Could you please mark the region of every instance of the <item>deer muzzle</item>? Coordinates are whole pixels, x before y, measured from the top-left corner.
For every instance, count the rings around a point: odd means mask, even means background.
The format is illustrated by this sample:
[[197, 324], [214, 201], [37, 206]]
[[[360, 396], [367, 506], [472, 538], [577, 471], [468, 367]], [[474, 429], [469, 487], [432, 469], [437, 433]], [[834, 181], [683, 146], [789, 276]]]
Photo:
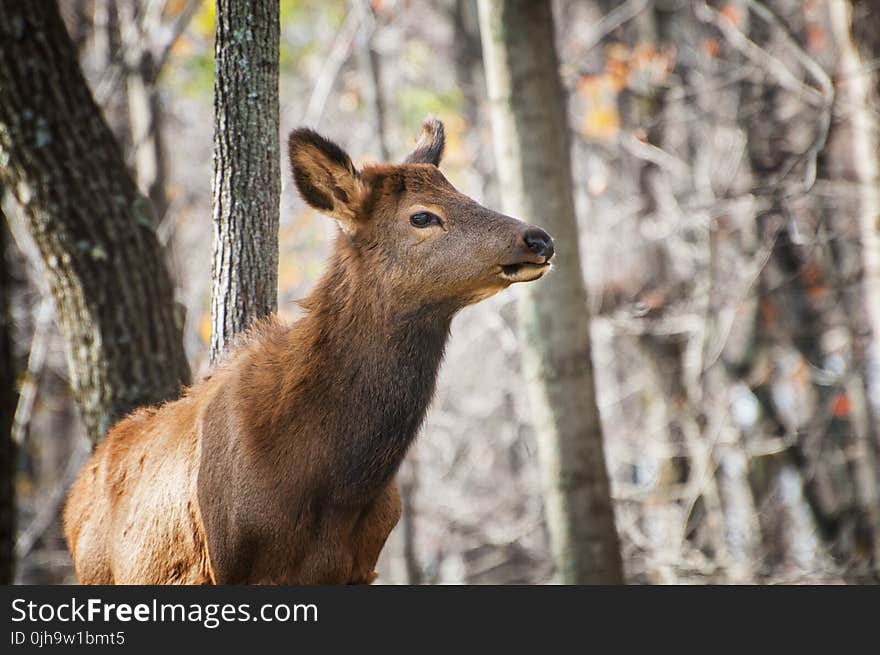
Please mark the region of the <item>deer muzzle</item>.
[[509, 263], [501, 265], [500, 276], [511, 282], [525, 282], [535, 280], [543, 276], [551, 267], [550, 260], [555, 252], [554, 242], [548, 233], [539, 227], [529, 226], [520, 236], [515, 252], [515, 259]]

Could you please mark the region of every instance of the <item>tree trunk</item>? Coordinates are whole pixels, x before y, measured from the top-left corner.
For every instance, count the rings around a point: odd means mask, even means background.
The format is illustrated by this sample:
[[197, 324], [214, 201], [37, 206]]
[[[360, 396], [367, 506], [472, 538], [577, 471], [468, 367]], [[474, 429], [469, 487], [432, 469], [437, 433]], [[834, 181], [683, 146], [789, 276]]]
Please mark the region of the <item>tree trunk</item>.
[[45, 264], [67, 346], [71, 384], [88, 433], [96, 443], [115, 421], [139, 406], [157, 403], [178, 396], [181, 386], [189, 382], [189, 371], [174, 310], [173, 289], [155, 233], [148, 202], [139, 192], [126, 169], [119, 148], [94, 101], [78, 65], [76, 53], [54, 2], [0, 1], [0, 159], [0, 180], [12, 189], [23, 208]]
[[216, 76], [214, 94], [215, 111], [213, 209], [215, 232], [213, 266], [211, 359], [215, 362], [235, 335], [247, 329], [254, 320], [274, 312], [277, 304], [278, 232], [280, 192], [278, 75], [279, 67], [279, 10], [277, 0], [218, 0], [215, 51]]
[[[835, 529], [829, 505], [813, 472], [828, 469], [833, 460], [814, 457], [814, 430], [792, 424], [791, 416], [787, 421], [774, 399], [774, 386], [780, 383], [772, 373], [779, 365], [780, 349], [792, 347], [802, 356], [804, 363], [820, 367], [823, 358], [821, 338], [826, 326], [827, 306], [814, 301], [805, 271], [815, 271], [814, 277], [819, 277], [820, 268], [810, 252], [802, 247], [796, 233], [784, 186], [777, 182], [755, 214], [756, 233], [760, 242], [771, 244], [773, 252], [766, 265], [762, 267], [757, 282], [759, 309], [754, 315], [752, 354], [739, 372], [759, 403], [763, 416], [760, 445], [765, 445], [773, 439], [789, 444], [785, 449], [767, 448], [767, 452], [753, 453], [748, 460], [748, 475], [758, 514], [763, 554], [763, 572], [768, 573], [787, 564], [794, 558], [796, 507], [781, 491], [788, 469], [795, 463], [803, 481], [803, 492], [821, 535], [827, 540]], [[786, 147], [790, 129], [780, 118], [785, 91], [765, 79], [747, 79], [741, 86], [738, 121], [747, 137], [748, 177], [755, 188], [779, 176], [789, 163]], [[767, 24], [745, 12], [743, 30], [755, 43], [764, 44], [772, 38]], [[825, 407], [834, 391], [830, 387], [816, 386], [816, 407]]]
[[[15, 366], [12, 349], [12, 320], [9, 304], [10, 300], [11, 278], [7, 253], [7, 227], [2, 208], [0, 206], [0, 584], [12, 584], [14, 577], [15, 513], [14, 482], [15, 463], [12, 429], [17, 399]], [[0, 200], [4, 192], [0, 186]]]
[[482, 73], [482, 54], [480, 40], [478, 9], [476, 0], [455, 0], [454, 5], [451, 9], [451, 20], [456, 46], [453, 53], [456, 81], [463, 94], [465, 115], [469, 125], [475, 127], [479, 125], [480, 104], [484, 96]]
[[[867, 26], [857, 24], [851, 3], [846, 0], [830, 0], [829, 5], [832, 32], [839, 52], [837, 76], [840, 80], [838, 96], [850, 133], [849, 142], [844, 150], [851, 160], [839, 171], [844, 180], [855, 183], [858, 208], [855, 229], [850, 231], [857, 233], [856, 243], [860, 245], [860, 279], [857, 289], [860, 297], [854, 305], [860, 308], [862, 328], [858, 336], [862, 342], [858, 347], [861, 373], [869, 403], [870, 419], [875, 446], [880, 453], [880, 355], [877, 351], [880, 337], [880, 144], [877, 134], [876, 103], [878, 99], [876, 85], [879, 77], [871, 68], [880, 55], [880, 13], [866, 9], [868, 16], [859, 16], [859, 20], [866, 20], [871, 36], [860, 34]], [[860, 37], [858, 41], [865, 53], [861, 57], [853, 37], [853, 31]]]
[[830, 31], [836, 47], [837, 120], [833, 122], [827, 145], [819, 160], [819, 176], [840, 185], [840, 192], [821, 198], [819, 203], [826, 215], [830, 230], [836, 237], [830, 244], [834, 276], [840, 281], [839, 292], [851, 339], [851, 353], [854, 376], [860, 383], [851, 388], [849, 394], [853, 407], [850, 417], [855, 432], [850, 453], [855, 500], [859, 507], [856, 551], [868, 555], [875, 574], [880, 570], [880, 510], [878, 499], [876, 457], [880, 434], [880, 362], [877, 339], [880, 334], [880, 238], [878, 224], [880, 216], [880, 182], [876, 122], [872, 100], [873, 75], [866, 62], [862, 61], [853, 39], [852, 26], [852, 7], [849, 0], [829, 0]]
[[[846, 231], [838, 220], [851, 212], [831, 213], [822, 194], [816, 194], [809, 210], [799, 203], [785, 179], [794, 159], [790, 145], [797, 137], [797, 123], [784, 117], [789, 100], [784, 89], [767, 79], [744, 83], [739, 122], [748, 136], [749, 171], [756, 189], [765, 188], [756, 221], [760, 241], [772, 244], [772, 255], [758, 278], [759, 311], [755, 316], [754, 356], [742, 372], [761, 406], [767, 435], [775, 435], [783, 449], [772, 446], [773, 438], [762, 440], [759, 451], [771, 446], [764, 454], [755, 453], [748, 466], [758, 512], [765, 554], [762, 563], [769, 569], [797, 559], [806, 535], [796, 533], [802, 501], [793, 502], [792, 494], [781, 492], [795, 466], [801, 480], [803, 497], [820, 536], [838, 563], [846, 565], [848, 578], [864, 569], [864, 554], [874, 550], [876, 513], [867, 499], [865, 459], [862, 455], [867, 425], [861, 394], [848, 378], [827, 368], [830, 336], [842, 325], [848, 328], [855, 311], [839, 284], [833, 284], [844, 272], [841, 245], [846, 242]], [[759, 45], [771, 43], [779, 29], [752, 5], [744, 31]], [[798, 380], [806, 373], [811, 390], [805, 398], [809, 406], [800, 408], [786, 396], [786, 389], [803, 388]], [[834, 235], [826, 240], [803, 239], [801, 229], [813, 221], [812, 213], [822, 217], [822, 235]], [[829, 50], [821, 41], [802, 35], [808, 49], [816, 44], [810, 55], [820, 59]], [[830, 139], [817, 162], [820, 179], [827, 176]], [[823, 112], [813, 115], [816, 144], [822, 145]], [[830, 133], [839, 133], [840, 123]]]
[[559, 581], [566, 583], [621, 583], [623, 579], [621, 559], [603, 447], [600, 419], [596, 402], [592, 367], [587, 296], [581, 270], [573, 196], [565, 93], [559, 75], [550, 3], [525, 0], [480, 0], [480, 20], [500, 184], [504, 191], [504, 210], [548, 229], [559, 246], [553, 272], [543, 281], [522, 287], [518, 305], [523, 367], [533, 416], [542, 471], [546, 517]]

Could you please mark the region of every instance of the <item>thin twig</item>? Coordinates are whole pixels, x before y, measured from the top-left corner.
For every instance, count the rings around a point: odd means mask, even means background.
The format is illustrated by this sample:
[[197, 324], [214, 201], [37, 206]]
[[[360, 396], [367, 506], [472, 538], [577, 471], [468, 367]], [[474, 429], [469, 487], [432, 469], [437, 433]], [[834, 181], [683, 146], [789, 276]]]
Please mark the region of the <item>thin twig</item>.
[[[757, 65], [772, 75], [782, 87], [799, 94], [820, 111], [815, 137], [808, 148], [790, 161], [764, 188], [776, 193], [779, 186], [791, 173], [799, 163], [804, 162], [805, 170], [801, 186], [781, 197], [786, 198], [802, 195], [811, 189], [816, 180], [818, 155], [825, 146], [830, 129], [834, 99], [834, 87], [830, 77], [814, 59], [798, 45], [783, 22], [762, 3], [755, 0], [746, 0], [749, 7], [762, 19], [780, 32], [787, 47], [805, 70], [816, 82], [819, 89], [809, 86], [792, 73], [786, 65], [748, 37], [730, 20], [704, 3], [698, 3], [695, 7], [695, 14], [700, 21], [714, 25], [724, 36], [729, 43]], [[755, 193], [761, 193], [761, 189], [756, 189]]]
[[762, 246], [757, 255], [753, 260], [753, 268], [742, 289], [737, 300], [729, 314], [729, 319], [721, 337], [712, 351], [708, 351], [709, 344], [707, 343], [707, 354], [704, 358], [701, 375], [705, 374], [721, 357], [732, 333], [736, 318], [745, 302], [749, 297], [749, 293], [757, 282], [762, 272], [771, 258], [778, 236], [776, 232], [770, 242]]
[[200, 4], [199, 0], [189, 0], [184, 8], [175, 18], [170, 27], [170, 31], [169, 36], [164, 43], [158, 46], [154, 50], [154, 71], [157, 78], [166, 64], [167, 60], [174, 45], [187, 28], [198, 8]]
[[628, 0], [603, 16], [593, 27], [591, 31], [581, 40], [580, 46], [588, 50], [593, 48], [606, 36], [622, 25], [636, 17], [650, 6], [653, 0]]
[[80, 439], [77, 446], [71, 455], [61, 479], [57, 481], [45, 502], [30, 523], [19, 535], [16, 541], [16, 558], [20, 561], [25, 559], [48, 529], [54, 524], [64, 502], [68, 489], [75, 479], [90, 452], [83, 446], [84, 440]]
[[640, 140], [630, 133], [626, 133], [621, 136], [619, 143], [627, 152], [637, 158], [653, 164], [659, 168], [665, 170], [678, 177], [689, 180], [693, 172], [688, 164], [655, 145]]
[[152, 73], [153, 81], [157, 79], [167, 62], [174, 45], [189, 25], [200, 4], [199, 0], [188, 0], [187, 4], [170, 25], [168, 37], [159, 44], [148, 43], [152, 36], [145, 28], [145, 23], [131, 23], [130, 30], [120, 29], [122, 38], [126, 36], [125, 31], [129, 32], [127, 38], [123, 38], [124, 45], [112, 55], [111, 59], [94, 88], [95, 99], [99, 106], [105, 105], [118, 89], [126, 73], [125, 49], [134, 45], [151, 52], [154, 63]]
[[13, 441], [19, 448], [23, 445], [27, 437], [31, 420], [38, 395], [40, 381], [45, 367], [53, 320], [53, 304], [50, 298], [43, 298], [36, 313], [34, 329], [24, 381], [22, 385], [15, 411], [11, 435]]
[[802, 95], [814, 106], [821, 108], [827, 106], [827, 98], [816, 89], [804, 83], [782, 62], [752, 40], [744, 33], [730, 20], [704, 3], [700, 3], [695, 6], [695, 15], [702, 22], [714, 25], [722, 34], [729, 43], [754, 63], [773, 76], [780, 85], [788, 90]]
[[365, 104], [372, 123], [372, 129], [378, 149], [378, 154], [381, 161], [389, 161], [389, 150], [387, 142], [385, 127], [385, 105], [381, 85], [381, 68], [378, 54], [373, 46], [373, 37], [377, 28], [377, 20], [368, 0], [352, 0], [352, 11], [359, 12], [362, 22], [362, 26], [357, 35], [357, 57], [362, 76], [362, 86], [364, 90]]
[[363, 24], [358, 11], [349, 11], [326, 58], [311, 95], [303, 119], [303, 124], [317, 128], [323, 115], [328, 100], [340, 71], [350, 55], [358, 31]]
[[830, 77], [825, 71], [798, 43], [782, 20], [764, 4], [756, 0], [746, 0], [749, 7], [766, 22], [776, 28], [783, 36], [786, 44], [796, 58], [818, 83], [821, 88], [825, 103], [830, 101], [834, 94], [834, 88]]

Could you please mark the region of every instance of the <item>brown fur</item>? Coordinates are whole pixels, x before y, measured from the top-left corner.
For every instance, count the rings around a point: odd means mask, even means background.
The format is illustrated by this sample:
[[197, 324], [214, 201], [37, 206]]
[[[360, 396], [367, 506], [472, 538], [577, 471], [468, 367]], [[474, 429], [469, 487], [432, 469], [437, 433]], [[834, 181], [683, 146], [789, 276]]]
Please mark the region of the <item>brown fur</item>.
[[[371, 583], [377, 558], [401, 511], [394, 475], [429, 406], [451, 319], [460, 308], [489, 296], [514, 282], [536, 279], [546, 271], [546, 258], [524, 244], [525, 223], [487, 210], [455, 190], [429, 160], [442, 151], [442, 126], [426, 124], [426, 134], [411, 159], [422, 163], [370, 166], [359, 172], [341, 149], [309, 130], [296, 130], [290, 138], [291, 164], [303, 199], [338, 219], [344, 232], [338, 237], [328, 271], [303, 304], [307, 315], [290, 327], [270, 318], [256, 325], [212, 375], [190, 389], [178, 400], [134, 413], [114, 426], [74, 484], [64, 514], [65, 531], [79, 581], [92, 584], [321, 583]], [[426, 211], [437, 215], [442, 224], [419, 229], [410, 223], [411, 214]]]

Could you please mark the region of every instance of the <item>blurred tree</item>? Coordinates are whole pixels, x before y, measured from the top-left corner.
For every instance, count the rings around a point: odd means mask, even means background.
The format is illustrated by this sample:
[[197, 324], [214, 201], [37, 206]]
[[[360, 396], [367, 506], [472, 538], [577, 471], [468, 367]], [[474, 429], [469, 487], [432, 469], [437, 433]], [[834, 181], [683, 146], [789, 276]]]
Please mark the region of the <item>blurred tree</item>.
[[380, 161], [389, 161], [390, 158], [385, 126], [386, 116], [385, 100], [382, 91], [382, 60], [374, 44], [379, 19], [368, 0], [351, 0], [351, 10], [359, 16], [361, 25], [356, 34], [356, 56], [359, 72], [362, 79], [363, 101], [377, 148]]
[[880, 167], [876, 115], [880, 77], [874, 69], [880, 57], [880, 13], [867, 0], [829, 0], [830, 28], [840, 51], [837, 75], [840, 85], [838, 97], [851, 131], [846, 149], [842, 152], [850, 161], [842, 165], [845, 180], [856, 183], [857, 209], [855, 225], [858, 232], [857, 244], [861, 261], [858, 271], [857, 298], [852, 308], [858, 311], [861, 329], [856, 337], [862, 342], [857, 345], [857, 359], [865, 385], [876, 456], [880, 454], [880, 356], [877, 344], [880, 333]]
[[[754, 218], [760, 240], [771, 245], [771, 256], [761, 270], [758, 281], [759, 309], [752, 315], [755, 321], [753, 351], [740, 372], [763, 409], [765, 443], [776, 437], [786, 447], [754, 452], [749, 460], [749, 479], [758, 512], [765, 570], [773, 570], [792, 560], [798, 539], [794, 531], [796, 509], [783, 491], [787, 474], [795, 464], [803, 486], [803, 492], [820, 536], [831, 542], [840, 531], [840, 499], [848, 497], [850, 483], [835, 453], [829, 452], [828, 445], [836, 450], [839, 438], [825, 441], [823, 431], [828, 425], [825, 411], [837, 391], [831, 384], [811, 384], [815, 394], [810, 427], [798, 417], [792, 400], [781, 391], [794, 380], [810, 381], [810, 370], [821, 370], [824, 359], [822, 339], [830, 321], [825, 293], [816, 293], [828, 284], [813, 251], [805, 246], [790, 199], [792, 186], [799, 181], [791, 173], [793, 159], [789, 144], [800, 124], [782, 118], [790, 95], [771, 73], [747, 77], [742, 83], [738, 119], [746, 136], [747, 171], [754, 187], [764, 198]], [[777, 33], [775, 26], [750, 9], [747, 1], [737, 8], [736, 20], [726, 22], [766, 49]], [[823, 120], [830, 107], [817, 111], [807, 108], [818, 149], [824, 144]], [[844, 489], [825, 484], [828, 479], [837, 479]], [[838, 432], [847, 428], [839, 423], [834, 426]], [[816, 151], [805, 155], [814, 159]]]
[[[755, 339], [737, 361], [728, 354], [727, 359], [734, 373], [751, 383], [750, 387], [764, 411], [763, 438], [784, 440], [794, 429], [787, 426], [773, 401], [773, 378], [766, 369], [773, 366], [773, 346], [778, 338], [766, 318], [776, 315], [777, 302], [791, 302], [786, 316], [796, 316], [791, 322], [804, 326], [796, 339], [801, 351], [813, 356], [821, 316], [808, 299], [797, 271], [801, 263], [793, 222], [784, 220], [782, 208], [784, 204], [785, 188], [778, 184], [765, 190], [768, 208], [758, 212], [754, 218], [761, 241], [772, 244], [772, 258], [760, 269], [759, 286], [764, 311], [749, 307], [749, 316], [754, 322], [754, 329], [746, 332]], [[761, 75], [746, 76], [737, 86], [736, 118], [746, 137], [746, 159], [743, 163], [743, 173], [756, 186], [779, 175], [788, 162], [781, 144], [786, 137], [785, 127], [778, 118], [780, 104], [785, 94], [779, 85]], [[748, 482], [757, 511], [764, 568], [771, 569], [781, 565], [791, 556], [792, 528], [791, 508], [782, 497], [780, 490], [790, 454], [786, 448], [750, 453], [748, 460]], [[729, 29], [736, 29], [760, 45], [770, 40], [769, 28], [764, 21], [751, 21], [746, 2], [727, 3], [713, 2], [713, 8], [722, 3], [728, 14], [717, 14]], [[718, 46], [720, 56], [731, 57], [735, 54], [727, 52], [729, 35], [725, 40], [723, 31]], [[733, 60], [741, 67], [747, 64], [741, 56]], [[748, 245], [735, 246], [747, 251]]]
[[[816, 88], [817, 100], [800, 106], [805, 122], [788, 119], [792, 97], [779, 82], [778, 73], [745, 81], [739, 111], [741, 124], [747, 136], [748, 167], [762, 204], [756, 215], [756, 226], [762, 241], [771, 244], [771, 256], [759, 275], [760, 311], [755, 314], [754, 350], [744, 373], [764, 412], [766, 437], [777, 437], [787, 447], [754, 454], [749, 463], [749, 475], [759, 512], [764, 552], [764, 566], [771, 570], [792, 559], [803, 540], [793, 529], [797, 509], [783, 489], [792, 467], [796, 466], [815, 526], [836, 560], [854, 575], [861, 576], [876, 547], [877, 516], [872, 458], [864, 444], [872, 426], [858, 382], [868, 333], [854, 327], [865, 303], [855, 271], [859, 271], [860, 257], [851, 194], [812, 192], [844, 181], [852, 147], [849, 115], [852, 103], [837, 95], [837, 120], [832, 121], [832, 84], [819, 62], [832, 69], [844, 61], [834, 49], [849, 39], [848, 27], [835, 36], [828, 31], [827, 3], [815, 3], [809, 8], [790, 5], [784, 18], [775, 13], [780, 7], [745, 2], [724, 24], [748, 34], [752, 42], [768, 50], [781, 35], [787, 52], [793, 53]], [[853, 365], [836, 367], [832, 347], [841, 324], [849, 334], [849, 342], [837, 347]], [[800, 416], [790, 390], [797, 387], [809, 392], [808, 416]], [[818, 215], [818, 233], [824, 237], [818, 244], [804, 237], [815, 211]], [[806, 207], [797, 197], [813, 193], [812, 203]], [[808, 146], [798, 151], [791, 146], [802, 138]]]
[[[99, 52], [106, 52], [109, 40], [119, 39], [119, 48], [110, 54], [109, 63], [120, 71], [119, 77], [124, 79], [125, 101], [124, 123], [126, 128], [125, 143], [131, 145], [126, 150], [138, 187], [151, 201], [157, 222], [161, 222], [168, 211], [167, 181], [168, 175], [164, 135], [166, 122], [158, 81], [168, 59], [170, 51], [190, 21], [199, 5], [198, 0], [189, 0], [179, 3], [138, 0], [122, 3], [113, 3], [109, 0], [97, 0], [95, 12], [106, 23], [103, 35], [98, 40], [101, 45]], [[166, 13], [171, 14], [170, 20], [162, 21]]]
[[58, 5], [63, 18], [68, 28], [68, 32], [78, 52], [81, 51], [88, 39], [92, 27], [90, 11], [95, 0], [68, 0]]
[[172, 286], [153, 227], [149, 203], [138, 191], [121, 158], [120, 150], [96, 105], [80, 70], [75, 49], [54, 2], [23, 2], [0, 0], [0, 125], [0, 180], [12, 190], [23, 208], [46, 268], [67, 347], [71, 384], [87, 430], [96, 443], [116, 420], [136, 407], [157, 403], [177, 396], [190, 375], [175, 311]]
[[[16, 369], [12, 349], [12, 321], [10, 306], [11, 273], [9, 269], [9, 260], [6, 253], [8, 237], [6, 221], [0, 206], [0, 584], [12, 584], [14, 576], [14, 562], [15, 540], [14, 454], [15, 450], [12, 438], [12, 428], [17, 400]], [[2, 198], [2, 187], [0, 187], [0, 198]]]
[[623, 577], [619, 542], [615, 525], [592, 370], [588, 305], [578, 252], [565, 93], [561, 83], [550, 2], [524, 0], [480, 0], [480, 23], [498, 169], [505, 211], [546, 227], [560, 246], [552, 274], [541, 283], [521, 290], [518, 312], [522, 343], [522, 358], [542, 466], [546, 516], [559, 580], [565, 583], [622, 583]]
[[477, 0], [455, 0], [449, 10], [452, 27], [454, 31], [456, 48], [453, 53], [456, 79], [464, 97], [464, 114], [470, 126], [479, 126], [479, 108], [485, 91], [481, 73], [482, 63]]
[[278, 239], [280, 188], [278, 75], [279, 71], [279, 0], [218, 0], [215, 48], [216, 74], [214, 92], [215, 108], [213, 210], [215, 229], [213, 271], [211, 360], [215, 362], [235, 335], [247, 329], [254, 320], [274, 312], [277, 305]]
[[880, 509], [877, 484], [877, 459], [880, 436], [880, 357], [877, 340], [880, 334], [880, 189], [876, 111], [872, 101], [874, 74], [860, 56], [853, 33], [852, 4], [849, 0], [828, 0], [828, 31], [836, 49], [834, 76], [837, 88], [835, 114], [827, 145], [819, 161], [819, 176], [841, 187], [841, 191], [831, 196], [821, 196], [817, 204], [826, 216], [828, 229], [837, 237], [830, 242], [831, 265], [850, 337], [851, 381], [844, 392], [851, 408], [848, 418], [854, 432], [846, 450], [853, 483], [857, 524], [854, 550], [849, 557], [869, 560], [875, 572], [880, 571]]

